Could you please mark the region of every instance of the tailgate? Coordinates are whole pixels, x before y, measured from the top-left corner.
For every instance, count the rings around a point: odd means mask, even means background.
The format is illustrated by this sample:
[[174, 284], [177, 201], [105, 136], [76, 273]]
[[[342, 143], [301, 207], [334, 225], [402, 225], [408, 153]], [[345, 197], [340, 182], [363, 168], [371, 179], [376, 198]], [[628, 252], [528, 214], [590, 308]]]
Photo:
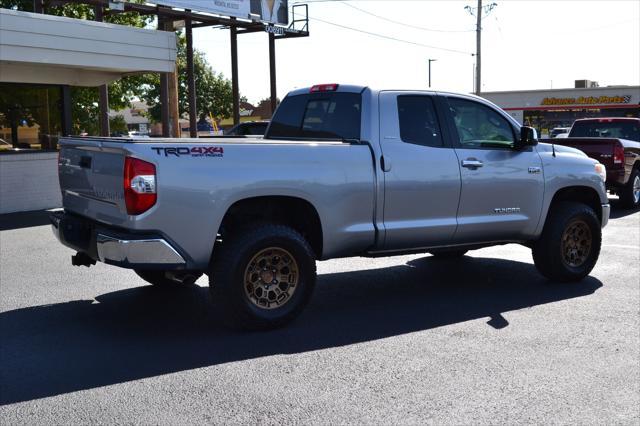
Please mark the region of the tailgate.
[[604, 164], [607, 169], [611, 169], [616, 167], [613, 162], [614, 148], [618, 143], [618, 139], [610, 138], [569, 138], [559, 139], [555, 138], [550, 142], [559, 145], [572, 147], [581, 150], [588, 156]]
[[127, 218], [123, 183], [125, 150], [115, 147], [104, 147], [103, 142], [96, 140], [66, 139], [61, 142], [60, 156], [58, 164], [59, 176], [64, 208], [82, 215], [114, 224], [121, 222]]

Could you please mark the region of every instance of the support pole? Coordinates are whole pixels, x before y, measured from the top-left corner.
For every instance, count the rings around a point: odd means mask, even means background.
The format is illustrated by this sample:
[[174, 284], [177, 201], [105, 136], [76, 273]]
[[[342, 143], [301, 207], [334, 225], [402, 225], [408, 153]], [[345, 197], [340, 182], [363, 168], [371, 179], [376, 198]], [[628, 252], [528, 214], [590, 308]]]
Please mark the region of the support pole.
[[108, 97], [108, 85], [100, 85], [99, 88], [99, 114], [100, 132], [100, 136], [110, 136], [109, 110]]
[[476, 33], [476, 76], [475, 89], [476, 95], [480, 95], [481, 91], [481, 23], [483, 11], [482, 10], [482, 0], [478, 0], [478, 3], [476, 16], [477, 20]]
[[187, 68], [188, 90], [189, 116], [189, 130], [191, 138], [195, 138], [198, 136], [197, 131], [197, 113], [196, 94], [195, 77], [193, 51], [193, 38], [192, 21], [189, 17], [186, 21], [186, 28]]
[[[237, 37], [237, 28], [235, 25], [230, 28], [232, 71], [232, 81], [233, 103], [233, 122], [235, 126], [240, 123], [239, 89], [238, 74], [238, 60]], [[234, 20], [236, 18], [231, 18]]]
[[275, 36], [273, 33], [269, 33], [269, 50], [270, 72], [270, 77], [271, 115], [273, 116], [277, 106], [277, 88], [276, 69]]
[[[100, 85], [99, 88], [99, 113], [100, 135], [106, 137], [110, 136], [109, 110], [108, 91], [108, 85]], [[95, 21], [102, 22], [104, 18], [104, 11], [102, 6], [95, 6]]]
[[[160, 73], [160, 99], [162, 132], [162, 137], [170, 137], [170, 125], [169, 102], [169, 86], [168, 73]], [[165, 19], [159, 16], [158, 19], [158, 30], [165, 30]]]
[[162, 133], [162, 137], [170, 137], [170, 131], [169, 100], [168, 73], [160, 73], [160, 95], [161, 111]]
[[70, 136], [72, 133], [72, 121], [71, 102], [71, 98], [70, 87], [67, 85], [60, 86], [61, 92], [61, 130], [62, 136]]
[[179, 121], [179, 107], [178, 84], [178, 74], [177, 65], [176, 63], [175, 71], [167, 74], [168, 82], [169, 110], [169, 133], [171, 137], [177, 138], [181, 136], [181, 131]]

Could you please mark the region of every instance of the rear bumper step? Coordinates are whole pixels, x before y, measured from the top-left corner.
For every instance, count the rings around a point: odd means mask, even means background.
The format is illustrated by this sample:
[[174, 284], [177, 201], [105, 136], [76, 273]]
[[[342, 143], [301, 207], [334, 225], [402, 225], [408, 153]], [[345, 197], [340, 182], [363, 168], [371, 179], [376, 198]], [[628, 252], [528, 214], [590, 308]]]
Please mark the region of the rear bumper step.
[[[111, 229], [94, 221], [61, 211], [55, 211], [50, 216], [53, 233], [62, 244], [79, 252], [73, 264], [89, 266], [86, 257], [94, 260], [121, 267], [133, 269], [153, 269], [172, 270], [185, 269], [187, 263], [182, 255], [163, 236], [134, 234]], [[78, 260], [83, 258], [85, 262]]]

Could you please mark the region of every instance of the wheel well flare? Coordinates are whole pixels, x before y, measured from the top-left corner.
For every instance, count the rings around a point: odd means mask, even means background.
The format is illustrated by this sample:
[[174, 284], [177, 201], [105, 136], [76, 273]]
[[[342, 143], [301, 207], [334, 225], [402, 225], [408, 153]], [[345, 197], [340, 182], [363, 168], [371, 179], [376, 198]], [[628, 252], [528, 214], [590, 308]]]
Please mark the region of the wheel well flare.
[[311, 203], [301, 198], [286, 196], [266, 196], [246, 199], [235, 202], [227, 211], [222, 221], [219, 232], [222, 240], [232, 237], [235, 231], [257, 223], [274, 223], [289, 226], [298, 232], [309, 242], [318, 260], [322, 255], [323, 245], [322, 226], [317, 210]]
[[592, 188], [584, 186], [576, 186], [572, 187], [568, 187], [560, 189], [555, 194], [550, 205], [549, 212], [553, 208], [554, 204], [564, 201], [573, 201], [582, 203], [592, 208], [601, 223], [602, 223], [602, 207], [599, 195], [598, 195], [597, 191]]

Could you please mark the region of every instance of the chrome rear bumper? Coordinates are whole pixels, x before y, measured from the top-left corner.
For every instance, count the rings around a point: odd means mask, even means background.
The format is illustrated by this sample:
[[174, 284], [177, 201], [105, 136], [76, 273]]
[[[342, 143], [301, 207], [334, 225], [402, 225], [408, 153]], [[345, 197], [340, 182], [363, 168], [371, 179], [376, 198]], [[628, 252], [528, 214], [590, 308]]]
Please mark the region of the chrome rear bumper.
[[109, 264], [126, 268], [137, 269], [183, 270], [190, 264], [183, 255], [160, 233], [140, 234], [119, 229], [112, 228], [89, 219], [57, 210], [50, 215], [53, 233], [61, 243], [87, 256], [91, 259]]
[[142, 264], [167, 265], [184, 265], [186, 262], [180, 254], [164, 240], [159, 238], [155, 239], [125, 240], [116, 238], [101, 234], [97, 234], [96, 241], [97, 254], [100, 261], [107, 263], [144, 265]]

